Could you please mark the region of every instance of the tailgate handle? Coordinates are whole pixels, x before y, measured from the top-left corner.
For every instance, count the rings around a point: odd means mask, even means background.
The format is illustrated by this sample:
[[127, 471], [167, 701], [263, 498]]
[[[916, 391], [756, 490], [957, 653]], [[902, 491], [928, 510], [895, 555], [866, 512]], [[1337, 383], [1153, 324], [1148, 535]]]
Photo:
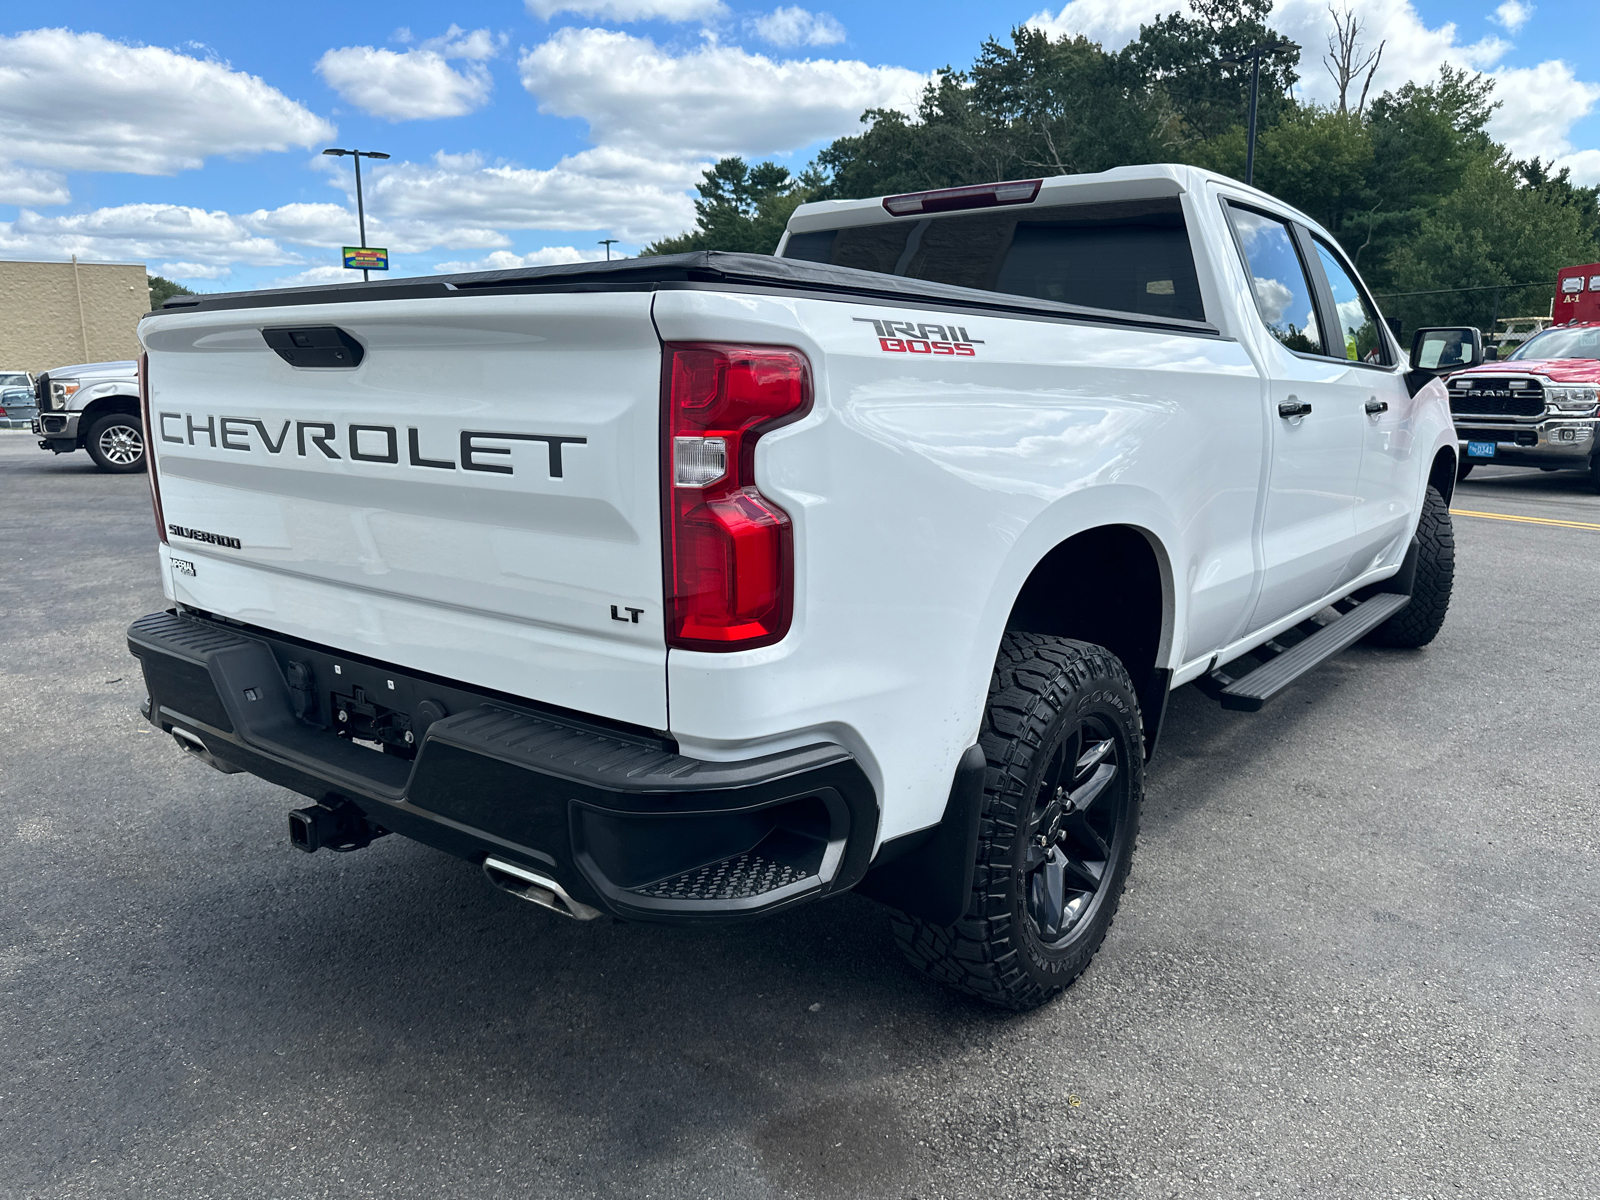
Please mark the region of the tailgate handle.
[[262, 328], [261, 332], [266, 344], [290, 365], [300, 368], [343, 369], [358, 367], [364, 357], [364, 347], [351, 335], [335, 326], [301, 326], [293, 327]]

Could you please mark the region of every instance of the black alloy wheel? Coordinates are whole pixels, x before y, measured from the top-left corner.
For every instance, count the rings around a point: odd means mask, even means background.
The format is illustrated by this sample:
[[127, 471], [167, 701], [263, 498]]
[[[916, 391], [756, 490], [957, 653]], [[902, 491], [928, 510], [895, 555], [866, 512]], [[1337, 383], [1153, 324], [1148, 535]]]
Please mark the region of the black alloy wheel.
[[1109, 866], [1117, 860], [1118, 840], [1124, 829], [1125, 804], [1120, 802], [1119, 777], [1123, 775], [1116, 735], [1101, 716], [1089, 715], [1063, 737], [1039, 782], [1025, 848], [1025, 906], [1028, 923], [1042, 946], [1053, 951], [1066, 948], [1078, 931], [1093, 925], [1092, 915], [1104, 891]]
[[1134, 685], [1122, 663], [1105, 647], [1055, 636], [1011, 631], [1002, 639], [979, 740], [987, 765], [972, 888], [964, 915], [944, 927], [907, 913], [891, 912], [891, 926], [899, 947], [912, 965], [944, 984], [994, 1004], [1019, 1011], [1035, 1008], [1061, 993], [1086, 969], [1112, 925], [1131, 867], [1143, 793], [1143, 729]]

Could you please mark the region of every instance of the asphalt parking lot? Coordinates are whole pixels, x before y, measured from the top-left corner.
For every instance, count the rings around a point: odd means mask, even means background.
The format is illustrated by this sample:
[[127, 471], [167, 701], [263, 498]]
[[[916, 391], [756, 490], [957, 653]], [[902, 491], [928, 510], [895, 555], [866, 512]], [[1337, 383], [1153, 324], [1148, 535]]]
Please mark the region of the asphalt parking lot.
[[1150, 785], [1135, 873], [1109, 943], [1065, 999], [1023, 1018], [999, 1014], [945, 993], [899, 963], [881, 909], [853, 895], [738, 931], [705, 934], [557, 918], [491, 889], [473, 866], [392, 836], [355, 855], [294, 853], [286, 836], [291, 794], [187, 760], [138, 716], [143, 684], [122, 636], [130, 620], [161, 607], [145, 478], [99, 475], [84, 455], [48, 456], [25, 434], [0, 434], [0, 1031], [0, 1197], [1215, 1197], [1536, 1197], [1600, 1195], [1600, 696], [1599, 692], [1600, 502], [1580, 476], [1483, 467], [1459, 490], [1453, 507], [1503, 516], [1457, 517], [1458, 591], [1442, 636], [1424, 652], [1351, 650], [1255, 715], [1224, 713], [1188, 687], [1176, 694]]

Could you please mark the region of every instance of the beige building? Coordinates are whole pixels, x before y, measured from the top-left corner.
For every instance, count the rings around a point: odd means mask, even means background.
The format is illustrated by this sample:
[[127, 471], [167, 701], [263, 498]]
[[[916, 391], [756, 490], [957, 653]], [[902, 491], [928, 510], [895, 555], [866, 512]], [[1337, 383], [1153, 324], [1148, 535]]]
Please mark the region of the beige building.
[[139, 350], [135, 329], [140, 316], [150, 308], [145, 265], [72, 262], [34, 262], [0, 261], [0, 369], [20, 369], [40, 372], [62, 365], [138, 358]]

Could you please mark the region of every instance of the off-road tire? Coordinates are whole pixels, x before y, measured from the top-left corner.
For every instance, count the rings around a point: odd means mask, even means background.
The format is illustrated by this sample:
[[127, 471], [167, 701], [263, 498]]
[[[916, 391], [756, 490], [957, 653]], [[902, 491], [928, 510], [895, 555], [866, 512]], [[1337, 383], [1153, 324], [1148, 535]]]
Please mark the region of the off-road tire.
[[140, 418], [136, 415], [114, 412], [96, 419], [90, 427], [84, 439], [85, 447], [97, 467], [103, 471], [114, 473], [135, 473], [146, 469], [147, 447]]
[[[938, 926], [897, 911], [890, 914], [895, 939], [912, 965], [944, 984], [994, 1004], [1019, 1011], [1035, 1008], [1059, 994], [1083, 972], [1107, 935], [1124, 889], [1136, 840], [1143, 789], [1143, 749], [1140, 713], [1134, 687], [1121, 662], [1106, 648], [1080, 641], [1026, 633], [1009, 633], [1002, 642], [990, 688], [980, 744], [987, 761], [974, 879], [966, 914], [952, 926]], [[1030, 913], [1026, 863], [1035, 838], [1030, 831], [1047, 773], [1060, 765], [1055, 756], [1069, 738], [1080, 751], [1091, 727], [1104, 731], [1093, 736], [1114, 743], [1104, 760], [1115, 759], [1117, 772], [1086, 806], [1112, 805], [1117, 817], [1097, 889], [1063, 939], [1047, 943]], [[1059, 798], [1063, 789], [1046, 788]]]
[[1452, 522], [1447, 502], [1436, 488], [1430, 485], [1427, 490], [1416, 536], [1419, 550], [1410, 603], [1364, 638], [1368, 645], [1393, 648], [1418, 648], [1431, 642], [1442, 627], [1450, 602], [1454, 578], [1455, 550]]
[[1600, 452], [1597, 452], [1591, 459], [1588, 470], [1589, 479], [1592, 486], [1597, 493], [1600, 493]]

